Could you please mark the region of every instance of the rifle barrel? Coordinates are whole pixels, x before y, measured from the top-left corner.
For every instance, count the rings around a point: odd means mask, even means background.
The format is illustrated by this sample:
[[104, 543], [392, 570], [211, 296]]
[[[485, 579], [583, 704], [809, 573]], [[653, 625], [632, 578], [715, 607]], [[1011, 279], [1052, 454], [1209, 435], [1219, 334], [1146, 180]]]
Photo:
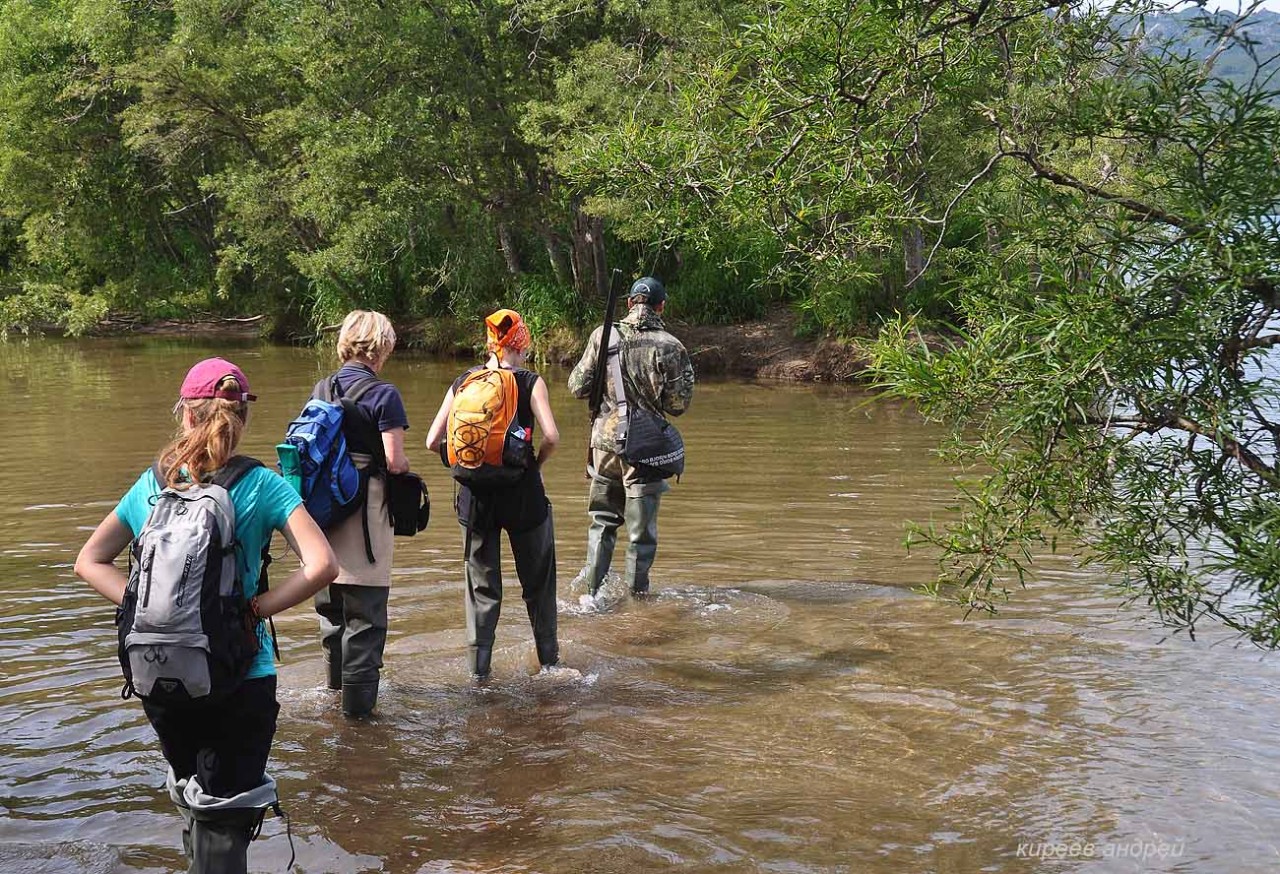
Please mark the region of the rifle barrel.
[[589, 402], [592, 424], [599, 414], [603, 401], [604, 388], [606, 383], [607, 359], [614, 312], [619, 292], [618, 280], [622, 271], [614, 269], [606, 304], [600, 339]]
[[591, 433], [601, 410], [606, 379], [608, 352], [614, 312], [620, 289], [621, 270], [614, 268], [608, 293], [593, 376], [591, 391], [588, 398], [590, 412], [586, 453], [588, 470], [591, 465]]

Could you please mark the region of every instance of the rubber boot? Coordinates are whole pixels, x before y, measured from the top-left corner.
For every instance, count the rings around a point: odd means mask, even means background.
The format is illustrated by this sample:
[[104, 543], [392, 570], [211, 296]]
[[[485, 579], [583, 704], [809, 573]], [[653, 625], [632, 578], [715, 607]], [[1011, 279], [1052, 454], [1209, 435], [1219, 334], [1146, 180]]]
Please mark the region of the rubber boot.
[[353, 718], [360, 718], [370, 715], [376, 706], [379, 685], [379, 681], [375, 679], [371, 682], [362, 682], [344, 681], [342, 688], [342, 708], [344, 715]]
[[332, 690], [341, 690], [343, 686], [342, 674], [343, 670], [340, 648], [336, 643], [331, 650], [326, 651], [325, 656], [327, 671], [327, 687]]
[[184, 821], [184, 826], [182, 834], [182, 848], [184, 857], [190, 859], [192, 855], [191, 833], [193, 821], [192, 812], [184, 797], [184, 793], [188, 782], [186, 778], [177, 780], [171, 767], [167, 772], [166, 787], [170, 798], [178, 809]]
[[217, 760], [211, 751], [203, 750], [197, 758], [197, 775], [189, 779], [182, 795], [192, 813], [190, 874], [247, 874], [247, 854], [249, 845], [259, 830], [266, 808], [279, 805], [275, 781], [264, 775], [264, 782], [259, 786], [231, 797], [210, 796], [202, 787], [202, 781], [211, 783]]
[[657, 547], [657, 519], [661, 495], [657, 494], [627, 497], [625, 519], [629, 541], [626, 559], [626, 581], [632, 594], [643, 597], [649, 593], [650, 570], [656, 557]]
[[247, 874], [247, 858], [248, 848], [263, 817], [263, 811], [256, 809], [230, 809], [196, 813], [193, 820], [192, 835], [192, 853], [189, 874]]
[[597, 594], [611, 566], [617, 538], [618, 528], [623, 524], [626, 495], [621, 482], [594, 478], [591, 483], [588, 496], [588, 514], [591, 521], [588, 531], [587, 556], [584, 570], [588, 592], [592, 597]]
[[559, 660], [558, 643], [554, 637], [549, 639], [536, 639], [535, 644], [539, 661], [542, 667], [549, 667], [557, 665]]
[[469, 667], [473, 678], [481, 680], [487, 679], [491, 674], [492, 644], [475, 644], [470, 647], [468, 653]]

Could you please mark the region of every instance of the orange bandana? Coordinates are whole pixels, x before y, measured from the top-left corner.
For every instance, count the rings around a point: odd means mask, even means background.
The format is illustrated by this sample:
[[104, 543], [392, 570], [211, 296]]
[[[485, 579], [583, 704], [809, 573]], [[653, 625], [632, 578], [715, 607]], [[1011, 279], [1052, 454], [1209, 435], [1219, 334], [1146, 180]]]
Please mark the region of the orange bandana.
[[531, 335], [520, 314], [511, 309], [501, 309], [486, 317], [485, 321], [487, 336], [487, 346], [492, 351], [507, 348], [520, 353], [531, 346]]

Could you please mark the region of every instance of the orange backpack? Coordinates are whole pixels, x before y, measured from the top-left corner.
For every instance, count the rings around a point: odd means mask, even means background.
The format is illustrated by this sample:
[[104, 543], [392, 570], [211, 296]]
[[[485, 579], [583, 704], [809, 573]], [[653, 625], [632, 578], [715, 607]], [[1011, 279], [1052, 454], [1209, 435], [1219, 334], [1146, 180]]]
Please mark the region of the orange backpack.
[[515, 375], [509, 370], [480, 368], [466, 375], [455, 394], [447, 423], [446, 438], [447, 462], [455, 479], [468, 485], [495, 486], [512, 484], [520, 479], [533, 461], [531, 433], [521, 426], [517, 418], [519, 391]]

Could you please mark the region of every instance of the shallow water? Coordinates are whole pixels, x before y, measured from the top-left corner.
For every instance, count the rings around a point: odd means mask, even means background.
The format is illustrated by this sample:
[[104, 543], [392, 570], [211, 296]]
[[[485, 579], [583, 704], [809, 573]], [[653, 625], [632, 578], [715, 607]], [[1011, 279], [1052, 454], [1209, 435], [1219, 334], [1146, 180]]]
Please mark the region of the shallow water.
[[[622, 597], [605, 613], [582, 612], [570, 584], [585, 555], [584, 410], [563, 391], [565, 372], [547, 373], [566, 447], [546, 470], [557, 523], [564, 672], [539, 677], [515, 580], [511, 580], [491, 685], [474, 689], [463, 666], [459, 530], [450, 517], [451, 480], [420, 442], [456, 366], [397, 357], [386, 370], [409, 400], [411, 459], [432, 487], [434, 521], [425, 534], [398, 542], [384, 685], [377, 719], [348, 723], [322, 685], [315, 617], [307, 606], [280, 616], [282, 713], [271, 765], [290, 813], [300, 872], [940, 871], [1268, 871], [1280, 866], [1280, 661], [1226, 640], [1169, 638], [1138, 609], [1119, 606], [1102, 578], [1055, 557], [997, 618], [969, 618], [912, 592], [936, 571], [928, 555], [903, 553], [903, 520], [945, 514], [950, 474], [930, 453], [939, 435], [906, 409], [848, 389], [704, 383], [681, 426], [689, 446], [689, 473], [664, 500], [654, 598], [639, 604]], [[0, 435], [0, 677], [1, 872], [157, 872], [182, 870], [176, 818], [162, 792], [163, 761], [136, 701], [121, 703], [110, 608], [70, 572], [76, 550], [169, 434], [168, 407], [187, 365], [224, 347], [153, 340], [0, 344], [0, 401], [10, 413]], [[311, 351], [253, 346], [233, 350], [259, 394], [245, 449], [264, 458], [326, 364]], [[282, 822], [270, 819], [251, 853], [251, 871], [283, 871], [290, 854]], [[1037, 857], [1045, 842], [1079, 852], [1058, 862]]]

